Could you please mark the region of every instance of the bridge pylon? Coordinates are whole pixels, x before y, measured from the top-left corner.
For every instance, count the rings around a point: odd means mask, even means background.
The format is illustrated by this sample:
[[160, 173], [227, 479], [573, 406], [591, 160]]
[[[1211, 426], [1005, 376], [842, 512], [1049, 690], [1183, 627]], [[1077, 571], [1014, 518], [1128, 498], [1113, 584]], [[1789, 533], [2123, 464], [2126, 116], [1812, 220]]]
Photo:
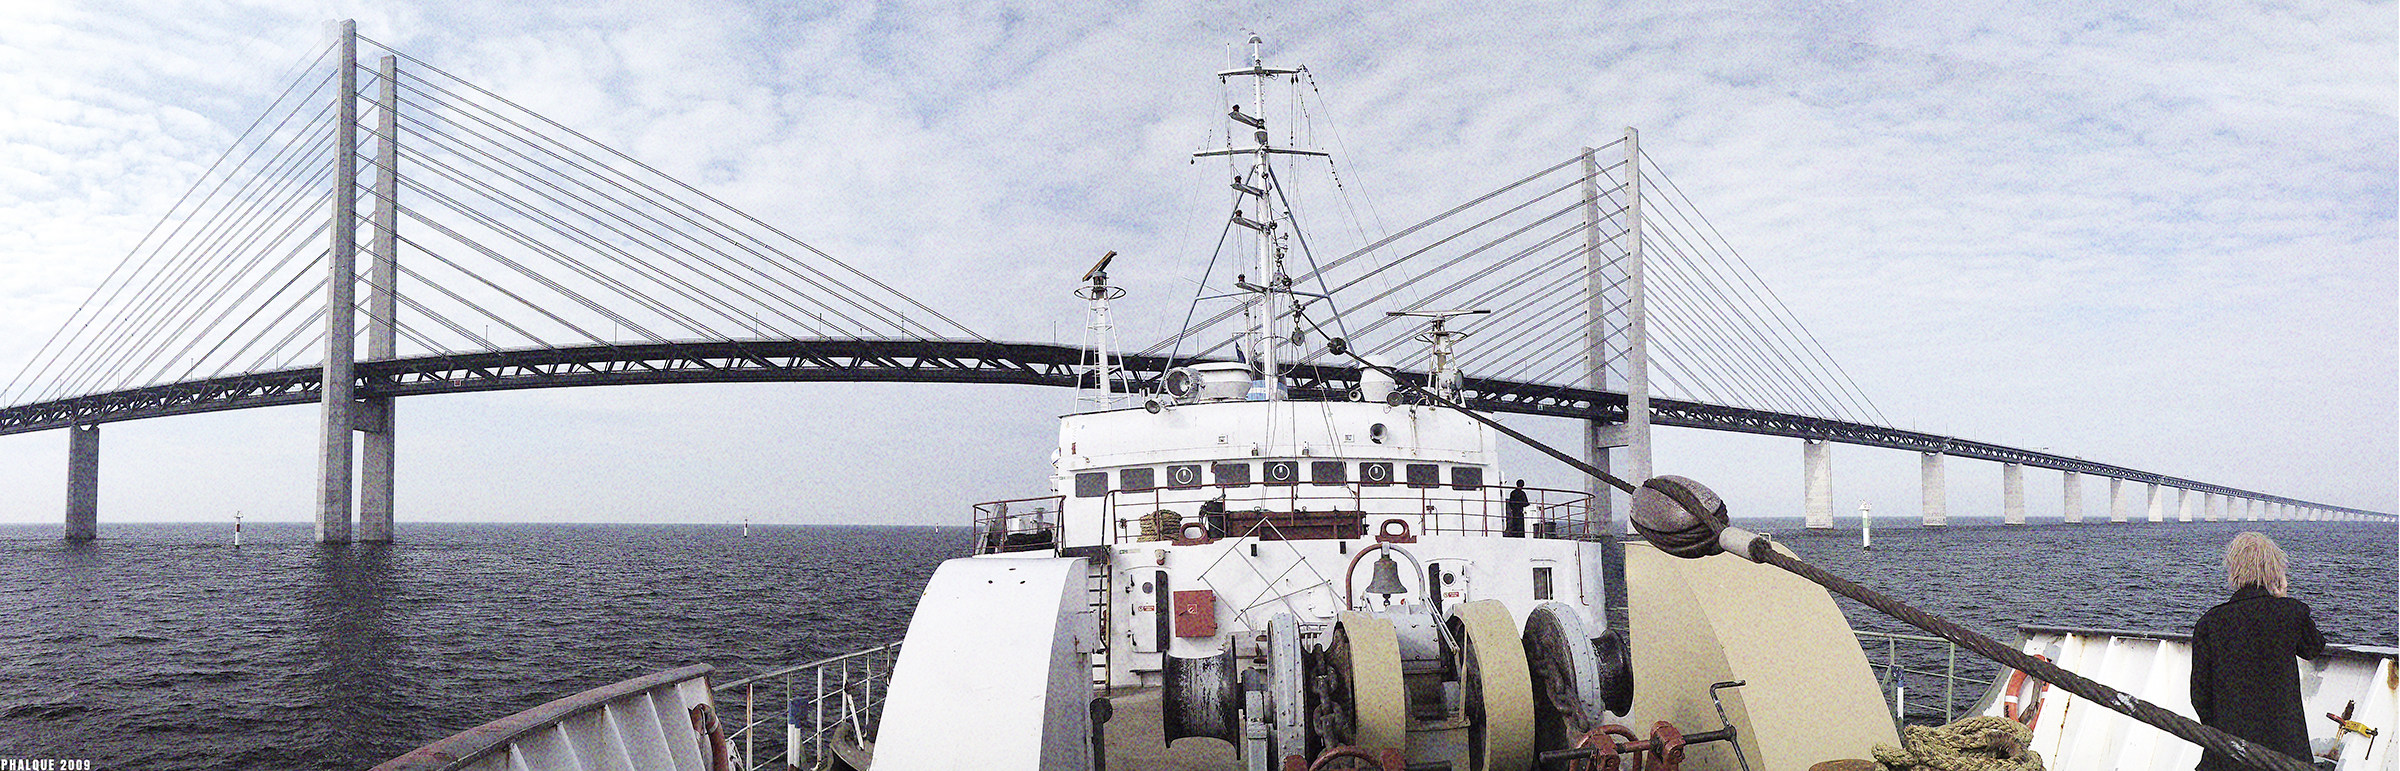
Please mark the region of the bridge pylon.
[[[319, 543], [388, 542], [392, 537], [395, 449], [393, 438], [394, 400], [389, 394], [357, 399], [358, 234], [363, 224], [371, 230], [366, 317], [369, 360], [389, 360], [396, 357], [397, 263], [397, 57], [384, 55], [379, 62], [380, 95], [373, 106], [377, 114], [373, 216], [359, 217], [359, 101], [356, 22], [339, 21], [338, 89], [335, 95], [335, 157], [325, 314], [326, 328], [321, 397], [321, 445], [316, 536]], [[364, 433], [362, 443], [352, 433]]]
[[322, 365], [321, 432], [316, 538], [319, 543], [346, 543], [352, 540], [354, 431], [357, 154], [356, 28], [352, 19], [338, 22], [337, 89], [335, 96], [335, 169], [331, 199], [331, 249], [325, 298], [326, 348]]

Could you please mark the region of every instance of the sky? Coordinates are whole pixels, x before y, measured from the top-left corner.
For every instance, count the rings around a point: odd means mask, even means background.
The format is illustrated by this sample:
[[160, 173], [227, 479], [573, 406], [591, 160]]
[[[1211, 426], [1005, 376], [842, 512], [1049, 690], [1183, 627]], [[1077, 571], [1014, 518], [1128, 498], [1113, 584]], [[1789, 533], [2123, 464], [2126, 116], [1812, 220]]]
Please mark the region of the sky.
[[[1324, 238], [1398, 228], [1637, 126], [1643, 146], [1893, 424], [2327, 503], [2400, 511], [2399, 108], [2393, 3], [1708, 3], [1038, 4], [15, 2], [0, 11], [0, 375], [12, 375], [276, 94], [337, 18], [711, 192], [996, 339], [1077, 341], [1083, 308], [1067, 291], [1099, 252], [1117, 250], [1124, 340], [1146, 345], [1181, 317], [1223, 211], [1188, 191], [1218, 174], [1187, 161], [1222, 123], [1215, 73], [1253, 31], [1274, 63], [1308, 65], [1365, 216]], [[408, 399], [400, 402], [399, 520], [492, 521], [965, 524], [972, 502], [1045, 494], [1057, 415], [1075, 408], [1071, 391], [1029, 387], [838, 384], [593, 387]], [[102, 431], [101, 521], [308, 520], [314, 495], [316, 408], [281, 407], [107, 424]], [[1740, 516], [1798, 516], [1802, 500], [1799, 441], [1661, 429], [1655, 469], [1710, 483]], [[0, 437], [0, 524], [58, 524], [64, 506], [66, 436], [55, 431]], [[1835, 509], [1908, 517], [1920, 502], [1915, 454], [1837, 445], [1833, 460]], [[1952, 516], [1998, 515], [2000, 468], [1953, 458], [1947, 471]], [[1564, 466], [1510, 447], [1501, 473], [1539, 486], [1582, 487]], [[2029, 514], [2059, 515], [2059, 475], [2026, 473]], [[1572, 423], [1517, 417], [1535, 436], [1571, 444]], [[2086, 483], [2085, 512], [2105, 512], [2105, 483]]]

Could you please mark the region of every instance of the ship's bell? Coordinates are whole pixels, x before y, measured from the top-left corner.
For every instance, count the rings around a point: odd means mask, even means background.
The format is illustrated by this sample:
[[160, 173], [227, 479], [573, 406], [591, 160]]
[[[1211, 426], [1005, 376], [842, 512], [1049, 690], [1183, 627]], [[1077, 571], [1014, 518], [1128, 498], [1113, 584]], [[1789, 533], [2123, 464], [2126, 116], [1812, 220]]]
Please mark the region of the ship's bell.
[[1387, 549], [1373, 565], [1373, 576], [1365, 591], [1374, 594], [1387, 595], [1401, 594], [1407, 591], [1401, 582], [1398, 565]]

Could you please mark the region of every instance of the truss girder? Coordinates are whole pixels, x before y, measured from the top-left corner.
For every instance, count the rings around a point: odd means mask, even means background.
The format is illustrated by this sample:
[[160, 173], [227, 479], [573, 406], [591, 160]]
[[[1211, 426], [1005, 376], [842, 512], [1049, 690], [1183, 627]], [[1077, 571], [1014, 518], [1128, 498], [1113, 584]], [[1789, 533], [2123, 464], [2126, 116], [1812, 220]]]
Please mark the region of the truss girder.
[[[1071, 387], [1092, 382], [1082, 347], [973, 340], [867, 339], [845, 338], [686, 342], [510, 350], [358, 362], [356, 392], [362, 398], [582, 386], [740, 382], [898, 382], [1029, 385]], [[1808, 439], [1922, 452], [2082, 473], [2339, 512], [2381, 515], [2373, 512], [2268, 495], [2069, 457], [1881, 426], [1697, 402], [1653, 398], [1652, 424]], [[311, 367], [197, 380], [0, 408], [0, 435], [153, 417], [316, 402], [321, 390], [321, 368]], [[1486, 412], [1624, 421], [1626, 398], [1617, 392], [1485, 378], [1467, 378], [1461, 392], [1468, 406]], [[1297, 397], [1314, 398], [1351, 393], [1358, 386], [1358, 368], [1304, 363], [1289, 372], [1288, 390]], [[1195, 363], [1158, 356], [1125, 355], [1120, 390], [1153, 391], [1170, 365]], [[1402, 372], [1403, 384], [1422, 384], [1423, 373]]]

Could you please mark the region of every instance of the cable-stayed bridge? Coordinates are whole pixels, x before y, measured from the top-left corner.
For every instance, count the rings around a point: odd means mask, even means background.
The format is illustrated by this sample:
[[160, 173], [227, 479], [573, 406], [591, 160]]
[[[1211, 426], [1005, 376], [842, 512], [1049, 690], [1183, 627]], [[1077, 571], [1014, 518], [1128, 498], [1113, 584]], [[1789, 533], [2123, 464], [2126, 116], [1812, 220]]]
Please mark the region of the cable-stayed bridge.
[[[390, 539], [397, 398], [405, 396], [568, 386], [771, 381], [930, 382], [1088, 386], [1099, 376], [1090, 347], [991, 340], [863, 271], [705, 193], [438, 68], [344, 30], [0, 391], [0, 433], [70, 430], [68, 538], [97, 535], [98, 426], [103, 422], [299, 403], [323, 405], [318, 538], [323, 541]], [[2023, 522], [2022, 466], [2063, 471], [2069, 521], [2081, 520], [2081, 475], [2110, 479], [2110, 520], [2139, 519], [2122, 482], [2151, 485], [2146, 519], [2388, 519], [2390, 515], [1970, 440], [1895, 429], [1626, 133], [1360, 248], [1319, 260], [1302, 237], [1300, 285], [1324, 296], [1288, 312], [1315, 337], [1286, 375], [1295, 395], [1341, 395], [1358, 388], [1358, 369], [1325, 348], [1330, 336], [1423, 380], [1430, 363], [1413, 327], [1386, 312], [1488, 307], [1460, 354], [1465, 401], [1487, 411], [1585, 420], [1588, 453], [1635, 477], [1647, 475], [1649, 427], [1674, 426], [1803, 438], [1811, 522], [1831, 522], [1827, 442], [1924, 452], [1927, 522], [1943, 521], [1942, 459], [1959, 457], [2003, 463], [2009, 521]], [[1232, 357], [1228, 333], [1241, 311], [1199, 306], [1178, 332], [1120, 359], [1120, 391], [1154, 390], [1173, 366]], [[2162, 491], [2181, 491], [2171, 514]]]

